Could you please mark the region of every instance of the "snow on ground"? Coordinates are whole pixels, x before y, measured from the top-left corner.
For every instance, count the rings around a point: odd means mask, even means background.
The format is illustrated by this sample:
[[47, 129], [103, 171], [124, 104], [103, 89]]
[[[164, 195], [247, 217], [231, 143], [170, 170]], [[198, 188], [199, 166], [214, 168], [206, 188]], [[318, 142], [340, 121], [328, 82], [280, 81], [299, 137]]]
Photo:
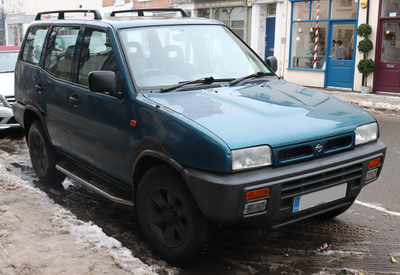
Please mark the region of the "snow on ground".
[[329, 95], [339, 98], [343, 100], [351, 103], [359, 107], [377, 112], [381, 112], [383, 111], [391, 113], [400, 114], [400, 96], [395, 96], [380, 94], [364, 94], [355, 92], [351, 92], [346, 90], [341, 91], [337, 90], [327, 89], [313, 88], [323, 92]]
[[12, 155], [0, 150], [0, 274], [6, 275], [11, 274], [110, 274], [114, 275], [125, 274], [178, 274], [177, 270], [169, 267], [163, 262], [159, 262], [155, 265], [148, 266], [133, 256], [130, 250], [122, 246], [118, 240], [108, 236], [96, 225], [78, 220], [71, 212], [54, 203], [45, 193], [34, 187], [21, 177], [11, 172], [10, 163], [22, 163], [18, 155]]

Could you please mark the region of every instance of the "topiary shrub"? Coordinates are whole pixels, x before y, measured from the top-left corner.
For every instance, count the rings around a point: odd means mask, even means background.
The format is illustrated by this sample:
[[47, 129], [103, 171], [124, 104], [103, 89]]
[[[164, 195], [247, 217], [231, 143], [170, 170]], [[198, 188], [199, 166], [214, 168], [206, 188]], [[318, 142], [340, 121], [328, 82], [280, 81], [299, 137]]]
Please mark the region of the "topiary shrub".
[[361, 24], [357, 29], [357, 35], [364, 38], [364, 39], [359, 42], [358, 46], [358, 50], [364, 54], [364, 59], [360, 61], [357, 67], [360, 73], [362, 73], [364, 78], [364, 85], [367, 86], [367, 79], [369, 74], [375, 70], [375, 64], [373, 60], [372, 59], [368, 59], [368, 52], [372, 50], [373, 46], [372, 41], [368, 39], [368, 37], [372, 32], [372, 27], [368, 24]]

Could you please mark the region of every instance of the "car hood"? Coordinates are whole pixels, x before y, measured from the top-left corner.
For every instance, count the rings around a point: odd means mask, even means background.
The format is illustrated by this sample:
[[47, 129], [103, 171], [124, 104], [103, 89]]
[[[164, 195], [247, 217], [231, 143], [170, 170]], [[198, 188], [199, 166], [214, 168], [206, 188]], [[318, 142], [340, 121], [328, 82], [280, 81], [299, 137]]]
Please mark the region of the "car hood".
[[0, 73], [0, 84], [1, 82], [0, 94], [4, 96], [9, 96], [14, 95], [14, 73], [12, 72], [10, 73]]
[[364, 111], [348, 103], [314, 90], [287, 82], [283, 80], [275, 80], [275, 81], [239, 86], [166, 93], [144, 94], [145, 97], [190, 119], [201, 125], [219, 137], [232, 149], [242, 148], [266, 144], [274, 148], [289, 145], [315, 140], [346, 133], [353, 132], [357, 126], [375, 121], [373, 117]]

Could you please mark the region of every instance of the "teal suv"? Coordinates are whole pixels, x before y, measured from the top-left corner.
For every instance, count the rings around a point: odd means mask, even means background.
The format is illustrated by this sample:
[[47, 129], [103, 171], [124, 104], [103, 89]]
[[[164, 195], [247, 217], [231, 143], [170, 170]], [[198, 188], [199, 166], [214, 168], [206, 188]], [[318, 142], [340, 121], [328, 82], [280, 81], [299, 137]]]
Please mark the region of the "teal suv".
[[[84, 184], [115, 202], [133, 206], [144, 235], [153, 250], [164, 259], [172, 263], [186, 262], [209, 250], [221, 225], [236, 224], [269, 230], [312, 217], [328, 219], [341, 214], [351, 206], [363, 187], [377, 179], [380, 174], [387, 147], [379, 141], [379, 125], [374, 117], [350, 104], [314, 90], [290, 83], [276, 76], [276, 59], [270, 58], [266, 64], [231, 30], [219, 21], [191, 18], [184, 10], [167, 9], [163, 10], [133, 10], [114, 12], [105, 19], [95, 10], [65, 10], [40, 12], [26, 31], [15, 70], [15, 101], [13, 108], [15, 118], [24, 128], [34, 170], [41, 181], [53, 184], [60, 183], [66, 175]], [[69, 19], [69, 14], [84, 13], [83, 19]], [[55, 15], [54, 19], [41, 19], [44, 14]]]

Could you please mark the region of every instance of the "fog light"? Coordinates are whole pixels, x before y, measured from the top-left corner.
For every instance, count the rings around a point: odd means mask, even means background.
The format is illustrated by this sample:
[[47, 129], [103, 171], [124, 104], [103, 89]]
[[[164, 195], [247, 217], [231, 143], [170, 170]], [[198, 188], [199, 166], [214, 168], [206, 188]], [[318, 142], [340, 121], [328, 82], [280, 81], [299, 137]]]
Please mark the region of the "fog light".
[[243, 214], [249, 214], [258, 212], [266, 210], [267, 200], [261, 200], [263, 201], [259, 201], [245, 204], [245, 205], [244, 209]]
[[377, 177], [378, 172], [378, 168], [374, 168], [376, 169], [369, 170], [366, 175], [366, 179], [365, 180], [367, 181]]

